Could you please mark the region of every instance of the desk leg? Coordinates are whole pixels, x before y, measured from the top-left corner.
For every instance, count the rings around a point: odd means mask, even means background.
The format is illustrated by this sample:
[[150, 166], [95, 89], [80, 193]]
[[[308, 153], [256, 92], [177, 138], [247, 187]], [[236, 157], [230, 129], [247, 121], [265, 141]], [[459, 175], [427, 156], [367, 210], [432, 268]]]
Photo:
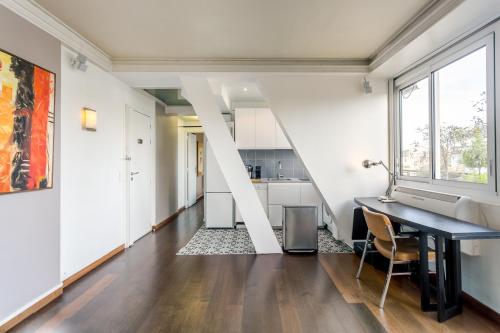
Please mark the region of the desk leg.
[[445, 255], [446, 259], [446, 273], [447, 301], [448, 301], [446, 317], [450, 318], [458, 314], [462, 313], [462, 295], [461, 272], [461, 261], [460, 240], [450, 240], [446, 239], [446, 251]]
[[[436, 267], [437, 289], [437, 301], [438, 321], [443, 322], [461, 313], [462, 313], [461, 280], [461, 264], [460, 241], [456, 240], [446, 240], [446, 254], [443, 253], [443, 237], [436, 237]], [[444, 261], [446, 255], [446, 276], [445, 278]]]
[[435, 236], [436, 265], [436, 293], [437, 303], [438, 321], [441, 322], [446, 320], [446, 289], [445, 282], [444, 259], [443, 242], [443, 238], [439, 236]]
[[419, 242], [420, 264], [420, 270], [419, 274], [420, 278], [421, 300], [421, 310], [425, 312], [430, 311], [435, 311], [436, 309], [435, 305], [430, 303], [430, 289], [429, 276], [428, 269], [429, 271], [428, 254], [428, 233], [421, 231], [419, 233]]

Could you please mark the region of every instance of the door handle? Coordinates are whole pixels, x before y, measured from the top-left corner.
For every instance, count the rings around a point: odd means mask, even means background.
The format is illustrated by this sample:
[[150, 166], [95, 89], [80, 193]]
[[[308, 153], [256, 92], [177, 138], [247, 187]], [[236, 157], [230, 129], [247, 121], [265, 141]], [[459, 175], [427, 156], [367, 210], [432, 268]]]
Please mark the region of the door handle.
[[132, 177], [133, 176], [138, 174], [141, 172], [132, 172], [130, 173]]

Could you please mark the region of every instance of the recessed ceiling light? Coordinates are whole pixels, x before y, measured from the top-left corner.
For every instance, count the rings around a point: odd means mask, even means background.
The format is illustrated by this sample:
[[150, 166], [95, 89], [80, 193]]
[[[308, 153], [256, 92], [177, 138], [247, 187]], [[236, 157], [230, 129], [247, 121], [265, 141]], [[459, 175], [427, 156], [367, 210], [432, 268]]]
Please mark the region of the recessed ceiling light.
[[247, 86], [246, 88], [245, 86], [243, 89], [244, 92], [247, 92], [248, 90]]

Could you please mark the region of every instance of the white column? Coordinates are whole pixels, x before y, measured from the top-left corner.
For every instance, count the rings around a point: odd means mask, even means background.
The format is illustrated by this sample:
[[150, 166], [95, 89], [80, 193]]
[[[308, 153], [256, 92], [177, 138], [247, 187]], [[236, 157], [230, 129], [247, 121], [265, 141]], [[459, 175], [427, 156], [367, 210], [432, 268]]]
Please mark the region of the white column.
[[180, 76], [185, 96], [192, 105], [202, 125], [223, 174], [232, 193], [256, 250], [257, 254], [282, 253], [282, 250], [271, 227], [254, 187], [249, 178], [235, 144], [228, 130], [217, 103], [217, 99], [212, 92], [207, 79], [203, 77], [189, 76]]

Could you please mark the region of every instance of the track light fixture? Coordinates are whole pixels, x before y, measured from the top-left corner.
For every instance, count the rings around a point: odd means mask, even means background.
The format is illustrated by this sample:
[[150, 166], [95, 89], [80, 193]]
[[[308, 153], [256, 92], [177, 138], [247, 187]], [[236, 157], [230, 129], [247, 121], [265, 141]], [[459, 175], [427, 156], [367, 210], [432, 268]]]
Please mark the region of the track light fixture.
[[365, 94], [371, 94], [373, 91], [373, 89], [369, 81], [368, 81], [365, 76], [363, 79], [363, 89]]
[[75, 58], [73, 58], [71, 63], [73, 68], [81, 71], [84, 72], [86, 71], [88, 67], [87, 62], [87, 57], [82, 54], [79, 53]]

